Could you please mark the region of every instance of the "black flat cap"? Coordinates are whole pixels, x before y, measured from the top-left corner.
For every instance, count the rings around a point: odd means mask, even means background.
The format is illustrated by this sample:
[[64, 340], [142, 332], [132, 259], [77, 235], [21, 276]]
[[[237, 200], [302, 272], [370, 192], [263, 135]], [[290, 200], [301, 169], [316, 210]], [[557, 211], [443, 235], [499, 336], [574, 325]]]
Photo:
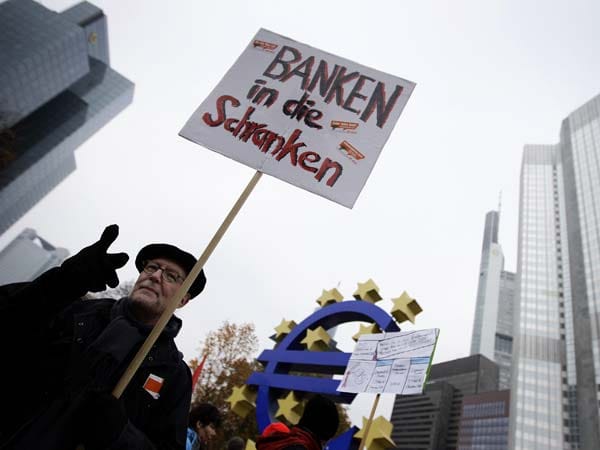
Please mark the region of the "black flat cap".
[[[181, 266], [185, 270], [186, 275], [190, 273], [197, 260], [192, 254], [184, 251], [173, 245], [162, 243], [153, 243], [142, 248], [136, 256], [135, 265], [140, 273], [143, 269], [143, 262], [157, 258], [162, 258], [170, 260]], [[189, 295], [193, 298], [202, 292], [206, 283], [206, 278], [203, 270], [201, 270], [189, 290]]]

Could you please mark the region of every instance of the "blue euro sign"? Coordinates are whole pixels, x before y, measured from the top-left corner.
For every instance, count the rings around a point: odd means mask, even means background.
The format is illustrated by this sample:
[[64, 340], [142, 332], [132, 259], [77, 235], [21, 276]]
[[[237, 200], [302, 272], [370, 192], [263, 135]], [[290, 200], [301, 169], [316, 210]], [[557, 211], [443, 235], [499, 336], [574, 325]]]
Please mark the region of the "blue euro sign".
[[[257, 359], [264, 365], [264, 372], [254, 372], [245, 384], [258, 386], [256, 405], [256, 417], [260, 433], [274, 421], [273, 417], [278, 407], [276, 394], [281, 390], [290, 390], [322, 394], [339, 403], [351, 403], [357, 394], [336, 391], [341, 380], [297, 375], [288, 375], [290, 371], [322, 374], [331, 376], [344, 373], [351, 354], [337, 350], [327, 351], [307, 351], [301, 341], [306, 335], [307, 329], [314, 329], [320, 326], [327, 330], [348, 322], [362, 322], [375, 323], [382, 331], [391, 332], [400, 330], [392, 316], [374, 304], [363, 301], [349, 300], [328, 305], [318, 310], [301, 322], [272, 350], [264, 350]], [[346, 450], [350, 448], [353, 436], [357, 430], [355, 426], [328, 443], [327, 450]], [[270, 389], [276, 390], [273, 394]]]

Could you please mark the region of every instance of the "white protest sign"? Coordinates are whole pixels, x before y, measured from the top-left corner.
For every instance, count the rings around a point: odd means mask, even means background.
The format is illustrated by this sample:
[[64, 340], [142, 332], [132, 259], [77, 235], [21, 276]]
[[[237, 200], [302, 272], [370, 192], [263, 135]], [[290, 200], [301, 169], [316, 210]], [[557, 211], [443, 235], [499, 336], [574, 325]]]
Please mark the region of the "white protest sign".
[[378, 71], [265, 30], [261, 29], [215, 88], [193, 114], [180, 132], [181, 136], [244, 164], [351, 208], [354, 204], [373, 168], [381, 151], [415, 86], [412, 82]]
[[424, 330], [364, 335], [360, 336], [351, 357], [341, 382], [337, 390], [343, 392], [362, 393], [394, 393], [406, 395], [422, 393], [439, 334], [439, 329], [428, 329]]

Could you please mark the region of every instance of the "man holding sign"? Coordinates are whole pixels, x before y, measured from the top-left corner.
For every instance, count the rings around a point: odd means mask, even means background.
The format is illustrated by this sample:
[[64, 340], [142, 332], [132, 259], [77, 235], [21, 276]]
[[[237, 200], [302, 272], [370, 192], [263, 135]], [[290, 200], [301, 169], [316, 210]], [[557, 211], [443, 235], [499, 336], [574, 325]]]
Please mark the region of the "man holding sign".
[[[113, 224], [104, 230], [100, 240], [29, 283], [19, 283], [0, 287], [0, 334], [5, 345], [4, 367], [0, 374], [0, 385], [3, 389], [2, 399], [3, 420], [0, 424], [0, 445], [4, 448], [29, 449], [73, 449], [81, 443], [87, 450], [109, 448], [184, 448], [188, 413], [191, 396], [191, 374], [173, 340], [181, 327], [181, 320], [172, 316], [120, 399], [111, 396], [111, 391], [136, 352], [195, 263], [194, 256], [170, 244], [149, 244], [139, 252], [135, 262], [140, 274], [129, 296], [117, 301], [110, 299], [81, 299], [88, 291], [97, 292], [118, 285], [117, 270], [129, 260], [125, 253], [106, 253], [118, 235], [118, 227]], [[207, 279], [202, 271], [180, 302], [180, 308], [203, 290]]]

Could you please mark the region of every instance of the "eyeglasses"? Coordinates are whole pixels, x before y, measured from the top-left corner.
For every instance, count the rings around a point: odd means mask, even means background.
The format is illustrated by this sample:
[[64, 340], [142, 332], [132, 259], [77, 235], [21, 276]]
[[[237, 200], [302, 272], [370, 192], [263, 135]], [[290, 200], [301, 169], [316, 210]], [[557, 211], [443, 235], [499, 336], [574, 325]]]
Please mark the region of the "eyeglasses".
[[143, 261], [143, 271], [148, 274], [152, 274], [161, 269], [161, 276], [162, 280], [172, 284], [180, 284], [185, 278], [174, 271], [158, 264], [148, 261]]

